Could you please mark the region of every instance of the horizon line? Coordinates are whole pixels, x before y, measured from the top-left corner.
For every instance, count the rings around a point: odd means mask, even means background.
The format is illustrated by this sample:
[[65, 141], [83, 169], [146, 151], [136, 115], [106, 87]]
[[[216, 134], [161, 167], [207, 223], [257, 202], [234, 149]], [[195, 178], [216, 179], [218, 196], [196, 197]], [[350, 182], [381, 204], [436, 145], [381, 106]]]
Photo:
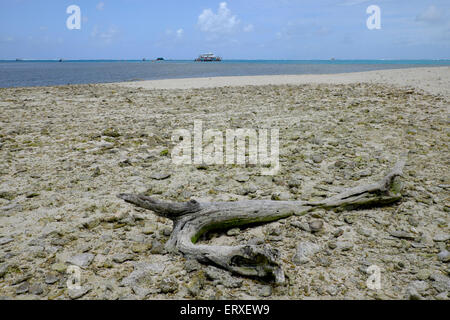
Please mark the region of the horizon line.
[[[252, 59], [248, 59], [235, 58], [231, 59], [224, 59], [221, 61], [441, 61], [450, 60], [450, 58], [410, 58], [406, 59], [398, 58], [379, 58], [375, 59], [371, 58], [341, 58], [319, 59]], [[16, 62], [27, 61], [67, 61], [133, 61], [141, 61], [145, 62], [156, 61], [156, 59], [138, 58], [120, 59], [122, 58], [91, 58], [77, 59], [67, 58], [69, 59], [61, 58], [46, 58], [42, 59], [26, 58], [12, 58], [10, 59], [0, 59], [0, 61], [12, 61]], [[167, 58], [162, 61], [194, 61], [194, 59], [175, 59]]]

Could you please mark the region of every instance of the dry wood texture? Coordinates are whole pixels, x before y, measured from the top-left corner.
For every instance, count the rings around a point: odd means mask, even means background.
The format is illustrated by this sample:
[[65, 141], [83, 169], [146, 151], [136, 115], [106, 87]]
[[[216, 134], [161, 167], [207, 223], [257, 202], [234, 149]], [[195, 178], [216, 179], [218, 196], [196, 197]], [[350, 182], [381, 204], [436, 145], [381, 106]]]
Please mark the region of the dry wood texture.
[[280, 283], [284, 282], [284, 273], [279, 263], [279, 251], [266, 245], [217, 246], [196, 244], [200, 236], [211, 230], [224, 229], [258, 223], [270, 222], [296, 215], [301, 215], [319, 208], [339, 210], [352, 210], [357, 208], [389, 204], [401, 199], [401, 185], [399, 178], [402, 174], [402, 170], [405, 164], [405, 160], [400, 160], [390, 172], [381, 180], [376, 183], [355, 187], [319, 202], [289, 201], [254, 200], [231, 202], [215, 202], [201, 203], [194, 200], [182, 203], [176, 203], [160, 201], [143, 195], [121, 194], [117, 196], [131, 204], [153, 211], [157, 215], [173, 220], [174, 225], [173, 230], [170, 238], [165, 247], [171, 252], [178, 251], [190, 258], [194, 258], [202, 262], [217, 265], [235, 273], [246, 276], [267, 277], [273, 277], [275, 281]]

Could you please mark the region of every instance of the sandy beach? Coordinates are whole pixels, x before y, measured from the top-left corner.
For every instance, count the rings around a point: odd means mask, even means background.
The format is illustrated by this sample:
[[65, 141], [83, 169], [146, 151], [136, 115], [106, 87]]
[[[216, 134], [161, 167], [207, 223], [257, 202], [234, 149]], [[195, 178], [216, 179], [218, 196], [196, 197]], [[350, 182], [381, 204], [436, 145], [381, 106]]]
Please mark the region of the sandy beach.
[[[449, 299], [450, 286], [449, 149], [450, 67], [432, 67], [329, 75], [300, 75], [208, 78], [146, 81], [109, 84], [0, 89], [0, 247], [0, 297], [6, 299], [368, 299]], [[134, 207], [115, 197], [121, 192], [142, 193], [166, 200], [231, 201], [249, 199], [318, 200], [359, 184], [377, 181], [405, 152], [409, 152], [404, 178], [403, 201], [390, 206], [338, 213], [324, 210], [246, 229], [211, 233], [201, 240], [207, 244], [235, 245], [258, 241], [280, 249], [282, 265], [288, 280], [284, 285], [240, 276], [166, 252], [164, 248], [173, 226], [170, 221]], [[204, 128], [224, 131], [234, 128], [279, 128], [281, 170], [275, 176], [262, 176], [258, 166], [222, 165], [174, 165], [170, 156], [174, 145], [171, 138], [176, 129], [192, 130], [194, 120], [201, 120]], [[81, 289], [71, 290], [66, 286], [68, 265], [80, 266]], [[381, 289], [367, 289], [368, 266], [378, 266], [381, 271]], [[310, 246], [315, 250], [305, 250], [305, 260], [299, 264], [294, 260], [297, 250]], [[324, 224], [315, 232], [311, 231], [310, 224], [319, 221]]]
[[408, 86], [427, 91], [428, 93], [450, 95], [450, 67], [395, 69], [389, 70], [360, 72], [339, 74], [317, 75], [281, 75], [259, 76], [224, 77], [181, 79], [139, 81], [135, 82], [121, 83], [119, 85], [135, 88], [156, 89], [183, 89], [206, 88], [234, 86], [244, 86], [253, 85], [257, 86], [268, 85], [293, 85], [316, 84], [349, 84], [362, 82], [367, 83], [401, 86], [403, 87]]

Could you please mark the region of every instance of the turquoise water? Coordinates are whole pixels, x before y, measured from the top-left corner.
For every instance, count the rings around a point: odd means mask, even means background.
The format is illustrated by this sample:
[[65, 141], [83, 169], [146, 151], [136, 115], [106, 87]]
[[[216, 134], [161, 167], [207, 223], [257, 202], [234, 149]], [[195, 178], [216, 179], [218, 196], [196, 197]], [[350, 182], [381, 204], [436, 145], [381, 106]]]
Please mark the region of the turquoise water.
[[328, 74], [404, 68], [427, 66], [450, 66], [450, 60], [225, 60], [221, 62], [195, 62], [191, 60], [144, 61], [138, 60], [69, 60], [61, 62], [57, 60], [38, 60], [8, 61], [0, 60], [0, 87], [48, 86], [57, 85], [116, 82], [142, 80], [149, 80], [204, 77], [231, 76], [269, 75], [290, 74]]

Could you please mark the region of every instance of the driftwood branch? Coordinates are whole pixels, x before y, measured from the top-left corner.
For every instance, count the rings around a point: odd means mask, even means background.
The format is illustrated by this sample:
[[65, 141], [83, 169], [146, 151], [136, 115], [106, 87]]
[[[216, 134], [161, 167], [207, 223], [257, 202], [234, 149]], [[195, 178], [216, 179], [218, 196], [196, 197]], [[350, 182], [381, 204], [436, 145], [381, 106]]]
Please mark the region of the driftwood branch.
[[295, 215], [301, 215], [318, 208], [342, 210], [352, 210], [356, 208], [389, 204], [401, 199], [401, 185], [399, 179], [406, 161], [401, 160], [395, 166], [381, 181], [372, 184], [355, 187], [319, 202], [255, 200], [231, 202], [215, 202], [201, 203], [194, 200], [183, 203], [176, 203], [160, 201], [143, 195], [121, 194], [118, 197], [132, 204], [152, 211], [159, 216], [171, 219], [174, 225], [170, 239], [166, 244], [166, 249], [173, 251], [177, 250], [187, 257], [206, 263], [215, 264], [235, 273], [246, 276], [267, 277], [273, 277], [279, 283], [284, 282], [284, 273], [279, 263], [279, 251], [266, 245], [214, 246], [210, 245], [196, 244], [200, 236], [211, 230], [226, 229], [257, 223], [262, 223], [274, 221]]

